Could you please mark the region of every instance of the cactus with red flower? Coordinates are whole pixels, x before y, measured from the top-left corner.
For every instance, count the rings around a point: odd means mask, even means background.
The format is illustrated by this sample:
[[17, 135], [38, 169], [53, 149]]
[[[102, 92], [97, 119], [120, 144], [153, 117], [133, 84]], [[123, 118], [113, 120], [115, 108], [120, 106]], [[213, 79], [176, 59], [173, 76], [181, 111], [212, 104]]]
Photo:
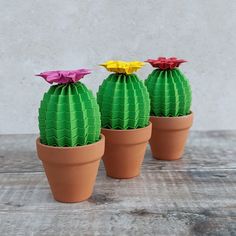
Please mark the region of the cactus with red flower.
[[150, 95], [151, 105], [151, 116], [164, 116], [168, 117], [175, 116], [182, 116], [190, 114], [191, 101], [192, 99], [191, 88], [188, 80], [185, 76], [179, 69], [179, 65], [187, 61], [182, 59], [178, 59], [174, 57], [170, 58], [160, 57], [157, 59], [150, 59], [146, 61], [155, 68], [152, 72], [148, 77], [145, 83]]

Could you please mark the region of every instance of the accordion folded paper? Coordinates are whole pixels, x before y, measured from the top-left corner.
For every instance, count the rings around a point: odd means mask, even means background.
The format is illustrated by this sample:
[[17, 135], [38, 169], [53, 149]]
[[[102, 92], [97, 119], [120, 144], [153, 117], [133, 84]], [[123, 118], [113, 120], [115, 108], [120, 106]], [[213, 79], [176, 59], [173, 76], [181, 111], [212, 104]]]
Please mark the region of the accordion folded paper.
[[[97, 101], [100, 106], [102, 125], [103, 128], [122, 129], [122, 130], [142, 128], [148, 126], [149, 122], [150, 104], [149, 95], [147, 89], [142, 81], [138, 77], [136, 74], [128, 74], [113, 73], [108, 76], [103, 82], [100, 86], [97, 95]], [[120, 123], [113, 127], [112, 119], [116, 120]], [[130, 122], [124, 122], [121, 120], [126, 120], [130, 118]], [[105, 117], [111, 117], [110, 120], [103, 118]], [[133, 114], [129, 112], [133, 110]], [[145, 120], [142, 118], [145, 117]]]
[[[98, 141], [100, 137], [100, 117], [99, 108], [91, 91], [83, 84], [80, 82], [74, 83], [52, 85], [49, 90], [44, 96], [39, 109], [39, 114], [38, 121], [39, 119], [40, 139], [41, 143], [53, 146], [81, 146], [93, 143]], [[54, 139], [52, 143], [50, 137], [57, 137], [60, 141], [56, 144]], [[68, 139], [67, 130], [70, 130], [70, 141]], [[57, 132], [63, 128], [65, 132]], [[67, 138], [63, 144], [63, 137]], [[78, 133], [78, 126], [81, 129]], [[61, 123], [65, 124], [61, 128]]]
[[145, 63], [138, 61], [133, 61], [129, 62], [123, 61], [114, 61], [110, 60], [112, 61], [108, 61], [100, 65], [103, 66], [108, 70], [108, 71], [117, 73], [130, 74], [134, 73], [136, 71], [141, 68], [145, 65]]
[[63, 84], [72, 82], [73, 83], [77, 82], [78, 81], [84, 77], [86, 75], [91, 73], [91, 71], [87, 69], [79, 69], [75, 70], [66, 70], [48, 71], [38, 74], [35, 76], [40, 76], [44, 78], [47, 82], [51, 84], [54, 83]]
[[179, 67], [180, 64], [188, 61], [182, 59], [178, 59], [175, 57], [168, 58], [164, 57], [160, 57], [156, 59], [148, 59], [146, 62], [150, 63], [153, 67], [160, 68], [162, 70], [175, 69], [173, 68]]

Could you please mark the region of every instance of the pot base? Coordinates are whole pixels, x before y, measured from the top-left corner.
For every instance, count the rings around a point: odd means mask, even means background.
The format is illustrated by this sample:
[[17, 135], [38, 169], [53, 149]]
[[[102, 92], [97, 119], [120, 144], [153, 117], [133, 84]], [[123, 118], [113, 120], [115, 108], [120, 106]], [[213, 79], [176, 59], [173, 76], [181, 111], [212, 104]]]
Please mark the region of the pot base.
[[176, 155], [172, 157], [170, 156], [160, 156], [162, 157], [158, 156], [160, 157], [156, 156], [158, 157], [154, 156], [153, 157], [154, 159], [162, 161], [173, 161], [178, 160], [182, 158], [182, 154], [180, 155]]
[[140, 175], [140, 173], [136, 174], [138, 175], [131, 176], [127, 176], [121, 175], [123, 176], [118, 175], [114, 176], [116, 175], [109, 175], [107, 172], [107, 176], [114, 179], [131, 179], [136, 177]]
[[87, 199], [92, 195], [93, 189], [97, 174], [100, 162], [100, 160], [96, 160], [87, 164], [70, 165], [68, 166], [64, 165], [60, 166], [53, 166], [48, 163], [43, 163], [44, 168], [54, 199], [60, 202], [69, 203], [74, 203], [83, 201]]

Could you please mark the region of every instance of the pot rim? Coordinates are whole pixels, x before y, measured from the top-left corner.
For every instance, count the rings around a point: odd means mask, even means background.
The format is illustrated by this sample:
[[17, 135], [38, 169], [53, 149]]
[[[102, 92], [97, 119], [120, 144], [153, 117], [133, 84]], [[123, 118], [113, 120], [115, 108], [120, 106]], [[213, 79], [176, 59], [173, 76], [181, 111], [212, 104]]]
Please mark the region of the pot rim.
[[192, 125], [193, 124], [194, 112], [193, 114], [192, 110], [190, 114], [185, 116], [171, 117], [166, 117], [150, 116], [150, 120], [153, 124], [153, 129], [163, 130], [167, 130], [169, 131], [189, 129]]
[[149, 121], [149, 124], [146, 126], [141, 128], [131, 129], [115, 129], [101, 128], [101, 129], [105, 131], [118, 132], [130, 132], [128, 133], [132, 132], [136, 132], [138, 131], [136, 130], [141, 131], [148, 128], [153, 124]]
[[45, 145], [40, 143], [40, 139], [38, 137], [36, 141], [36, 146], [39, 159], [44, 163], [49, 163], [59, 165], [80, 165], [100, 160], [103, 154], [104, 154], [105, 142], [105, 137], [102, 133], [101, 135], [101, 139], [97, 142], [90, 144], [82, 146], [70, 147], [58, 147]]
[[37, 145], [44, 147], [44, 148], [56, 150], [56, 149], [60, 150], [61, 149], [69, 150], [78, 149], [83, 149], [94, 146], [98, 145], [99, 143], [104, 141], [105, 137], [101, 132], [100, 137], [100, 138], [97, 142], [81, 146], [68, 147], [66, 146], [67, 147], [59, 146], [52, 146], [43, 144], [40, 142], [40, 138], [39, 136], [36, 140]]
[[188, 115], [180, 116], [150, 116], [150, 118], [155, 119], [164, 119], [162, 120], [169, 119], [185, 119], [189, 117], [194, 115], [194, 114], [191, 110], [190, 113]]
[[102, 128], [102, 132], [105, 136], [106, 140], [106, 145], [114, 144], [119, 145], [132, 145], [136, 144], [143, 143], [147, 142], [151, 137], [152, 128], [152, 124], [151, 121], [150, 121], [148, 126], [147, 126], [143, 128], [134, 129], [126, 130], [105, 129]]

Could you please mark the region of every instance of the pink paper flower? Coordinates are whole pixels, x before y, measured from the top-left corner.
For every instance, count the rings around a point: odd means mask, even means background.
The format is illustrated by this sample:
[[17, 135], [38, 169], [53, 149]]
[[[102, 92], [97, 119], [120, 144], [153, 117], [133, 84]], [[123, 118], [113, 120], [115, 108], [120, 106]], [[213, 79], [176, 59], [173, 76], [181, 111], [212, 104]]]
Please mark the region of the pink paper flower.
[[67, 70], [49, 71], [43, 72], [39, 74], [35, 75], [38, 76], [40, 76], [46, 80], [47, 82], [51, 84], [54, 83], [62, 84], [67, 83], [74, 83], [78, 81], [84, 77], [86, 75], [91, 73], [91, 71], [87, 69], [78, 69], [76, 70]]
[[175, 69], [173, 68], [179, 67], [180, 64], [188, 61], [182, 59], [178, 59], [174, 57], [168, 58], [164, 57], [160, 57], [156, 59], [148, 59], [146, 62], [150, 63], [152, 66], [158, 68], [162, 70]]

